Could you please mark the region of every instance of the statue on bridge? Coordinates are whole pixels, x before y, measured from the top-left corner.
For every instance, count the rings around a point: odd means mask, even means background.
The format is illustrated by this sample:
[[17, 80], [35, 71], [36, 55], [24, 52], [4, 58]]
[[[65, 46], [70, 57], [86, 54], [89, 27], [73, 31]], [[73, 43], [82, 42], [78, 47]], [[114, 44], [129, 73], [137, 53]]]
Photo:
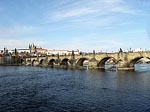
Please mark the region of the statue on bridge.
[[122, 53], [123, 51], [120, 47], [119, 53]]

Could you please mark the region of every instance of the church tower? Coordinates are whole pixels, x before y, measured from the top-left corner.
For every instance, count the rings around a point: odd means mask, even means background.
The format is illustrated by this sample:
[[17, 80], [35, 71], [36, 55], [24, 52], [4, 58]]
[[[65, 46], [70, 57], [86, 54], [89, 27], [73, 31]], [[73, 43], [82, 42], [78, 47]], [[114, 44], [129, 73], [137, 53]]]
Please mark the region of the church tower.
[[35, 55], [36, 51], [36, 46], [33, 44], [35, 43], [31, 44], [31, 46], [29, 43], [29, 47], [30, 53], [34, 53]]

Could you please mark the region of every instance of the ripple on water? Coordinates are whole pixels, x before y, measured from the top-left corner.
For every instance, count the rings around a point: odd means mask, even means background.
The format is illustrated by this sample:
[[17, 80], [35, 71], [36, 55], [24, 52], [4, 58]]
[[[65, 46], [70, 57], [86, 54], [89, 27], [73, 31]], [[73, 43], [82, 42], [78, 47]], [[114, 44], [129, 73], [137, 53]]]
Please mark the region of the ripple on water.
[[80, 112], [124, 112], [146, 112], [150, 111], [150, 102], [149, 104], [150, 98], [150, 71], [140, 70], [140, 68], [135, 72], [113, 72], [87, 71], [73, 70], [75, 71], [67, 70], [49, 69], [45, 68], [23, 67], [0, 67], [0, 112], [48, 112], [52, 111], [53, 112], [69, 112], [73, 111]]

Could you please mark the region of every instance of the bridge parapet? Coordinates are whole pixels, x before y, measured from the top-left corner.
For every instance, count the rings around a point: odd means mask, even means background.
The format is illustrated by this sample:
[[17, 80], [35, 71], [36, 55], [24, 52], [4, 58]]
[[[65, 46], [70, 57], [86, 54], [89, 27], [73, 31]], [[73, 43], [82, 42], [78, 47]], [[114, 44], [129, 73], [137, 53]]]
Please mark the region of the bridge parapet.
[[77, 67], [84, 66], [84, 61], [89, 61], [88, 66], [91, 66], [93, 68], [104, 68], [105, 64], [105, 62], [111, 58], [113, 58], [116, 62], [118, 70], [123, 70], [134, 69], [134, 64], [140, 59], [144, 57], [149, 58], [150, 60], [150, 52], [117, 52], [119, 53], [115, 52], [117, 53], [105, 53], [93, 54], [77, 55], [71, 56], [73, 55], [66, 55], [62, 56], [60, 55], [54, 56], [36, 57], [31, 57], [24, 59], [26, 60], [25, 62], [32, 65], [33, 63], [34, 62], [37, 66], [37, 64], [41, 65], [44, 64], [48, 66], [48, 65], [55, 66], [53, 65], [62, 66], [72, 66]]

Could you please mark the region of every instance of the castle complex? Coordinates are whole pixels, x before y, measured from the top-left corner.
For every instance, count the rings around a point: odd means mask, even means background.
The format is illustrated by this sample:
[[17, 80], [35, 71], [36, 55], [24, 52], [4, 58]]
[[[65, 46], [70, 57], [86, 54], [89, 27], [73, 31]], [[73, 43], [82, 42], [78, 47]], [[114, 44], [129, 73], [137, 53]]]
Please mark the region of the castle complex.
[[[29, 44], [29, 47], [24, 49], [19, 49], [15, 48], [14, 50], [9, 50], [6, 48], [4, 48], [4, 49], [0, 51], [0, 64], [11, 63], [13, 63], [12, 58], [13, 57], [17, 55], [19, 57], [23, 58], [23, 57], [38, 56], [46, 56], [59, 55], [57, 54], [62, 55], [71, 55], [72, 51], [66, 50], [54, 50], [56, 49], [51, 50], [45, 49], [41, 47], [37, 47], [33, 42], [33, 44]], [[79, 50], [74, 50], [74, 52], [77, 56], [79, 54]]]

